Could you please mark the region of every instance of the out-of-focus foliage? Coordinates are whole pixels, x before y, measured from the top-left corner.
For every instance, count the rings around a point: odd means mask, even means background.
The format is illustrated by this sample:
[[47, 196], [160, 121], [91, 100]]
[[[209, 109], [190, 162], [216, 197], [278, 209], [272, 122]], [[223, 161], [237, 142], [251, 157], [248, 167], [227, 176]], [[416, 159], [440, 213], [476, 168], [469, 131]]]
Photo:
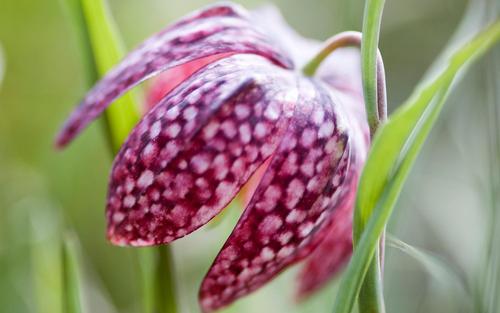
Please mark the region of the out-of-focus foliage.
[[[64, 119], [85, 91], [83, 70], [80, 61], [77, 41], [68, 25], [59, 1], [0, 0], [0, 37], [7, 64], [0, 95], [0, 312], [36, 312], [39, 279], [36, 273], [40, 258], [32, 251], [33, 211], [58, 217], [62, 228], [73, 228], [80, 239], [85, 263], [90, 270], [84, 299], [89, 302], [88, 312], [118, 312], [140, 312], [138, 265], [130, 249], [114, 247], [105, 241], [104, 208], [106, 184], [111, 162], [99, 124], [94, 124], [66, 152], [58, 153], [52, 149], [52, 139]], [[488, 119], [489, 77], [486, 72], [491, 66], [483, 60], [461, 82], [449, 99], [454, 104], [445, 108], [420, 156], [404, 190], [390, 231], [406, 241], [442, 256], [466, 274], [471, 283], [477, 280], [482, 267], [486, 231], [489, 220], [489, 191], [488, 132], [485, 124]], [[387, 72], [390, 111], [405, 99], [452, 35], [465, 8], [466, 0], [387, 0], [380, 41]], [[446, 286], [438, 283], [416, 264], [389, 249], [386, 266], [385, 294], [389, 312], [461, 312]], [[197, 312], [196, 294], [200, 281], [235, 221], [228, 218], [215, 228], [205, 228], [174, 244], [174, 249], [182, 312]], [[362, 0], [276, 0], [288, 21], [305, 35], [322, 39], [344, 30], [360, 30], [363, 4]], [[143, 39], [189, 11], [211, 2], [206, 0], [181, 1], [167, 0], [108, 0], [127, 47], [131, 48]], [[304, 304], [297, 305], [291, 300], [294, 275], [293, 270], [285, 273], [269, 285], [228, 309], [235, 312], [295, 312], [330, 312], [336, 282]], [[266, 1], [250, 0], [240, 2], [252, 9]], [[57, 305], [57, 297], [50, 302], [45, 305]], [[492, 53], [498, 57], [498, 48]]]
[[3, 50], [1, 46], [0, 47], [0, 87], [3, 79], [5, 68], [5, 63], [3, 54]]

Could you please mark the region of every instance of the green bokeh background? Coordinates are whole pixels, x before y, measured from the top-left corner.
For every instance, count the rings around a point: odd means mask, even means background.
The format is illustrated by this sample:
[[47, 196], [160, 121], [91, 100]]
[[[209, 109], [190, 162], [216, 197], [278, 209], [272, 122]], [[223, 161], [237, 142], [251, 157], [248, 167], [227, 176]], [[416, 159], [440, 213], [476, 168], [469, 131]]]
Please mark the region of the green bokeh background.
[[[0, 42], [5, 59], [5, 76], [0, 91], [0, 312], [52, 312], [57, 298], [50, 290], [57, 290], [57, 236], [59, 229], [72, 230], [78, 235], [85, 265], [85, 295], [87, 312], [140, 312], [140, 285], [137, 272], [137, 258], [134, 249], [113, 247], [105, 241], [104, 201], [108, 174], [111, 162], [99, 123], [95, 123], [64, 152], [54, 152], [52, 140], [59, 127], [85, 90], [77, 43], [58, 0], [0, 0]], [[493, 53], [474, 67], [455, 89], [417, 164], [405, 189], [389, 230], [410, 243], [437, 253], [452, 267], [459, 269], [472, 282], [476, 281], [482, 264], [488, 212], [488, 135], [486, 131], [488, 90], [488, 58], [493, 58]], [[380, 46], [386, 65], [389, 104], [391, 111], [406, 98], [452, 34], [466, 7], [466, 0], [387, 0], [380, 40]], [[386, 294], [388, 312], [466, 312], [447, 283], [432, 277], [416, 261], [390, 248], [387, 255]], [[290, 24], [305, 36], [323, 39], [343, 30], [360, 30], [364, 3], [360, 0], [273, 0]], [[221, 225], [202, 229], [174, 244], [177, 268], [178, 292], [183, 312], [198, 312], [196, 299], [199, 283], [235, 221], [236, 215], [227, 218]], [[134, 0], [108, 0], [127, 47], [132, 48], [143, 39], [188, 12], [212, 1]], [[335, 294], [335, 282], [301, 306], [292, 301], [295, 269], [291, 269], [253, 295], [238, 302], [227, 310], [234, 312], [330, 312]], [[238, 1], [251, 9], [267, 1]]]

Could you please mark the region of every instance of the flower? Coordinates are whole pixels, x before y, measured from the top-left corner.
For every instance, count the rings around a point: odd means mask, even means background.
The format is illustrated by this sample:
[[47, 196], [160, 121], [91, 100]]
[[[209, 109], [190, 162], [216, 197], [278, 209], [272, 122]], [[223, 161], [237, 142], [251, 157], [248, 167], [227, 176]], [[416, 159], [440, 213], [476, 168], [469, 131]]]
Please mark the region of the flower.
[[259, 186], [250, 186], [251, 199], [236, 226], [213, 263], [201, 285], [200, 300], [202, 309], [207, 312], [220, 308], [260, 287], [290, 265], [307, 258], [306, 266], [300, 276], [299, 295], [306, 295], [320, 286], [335, 273], [348, 258], [352, 248], [352, 209], [359, 173], [365, 158], [369, 140], [360, 81], [359, 54], [351, 49], [339, 49], [327, 59], [314, 77], [306, 77], [297, 70], [319, 50], [319, 43], [301, 37], [288, 28], [274, 10], [250, 13], [234, 4], [218, 4], [195, 12], [148, 39], [96, 84], [69, 118], [57, 139], [57, 146], [64, 147], [115, 99], [132, 87], [161, 72], [163, 77], [150, 97], [150, 109], [130, 134], [114, 161], [110, 179], [107, 203], [108, 239], [116, 245], [146, 246], [164, 244], [184, 236], [204, 225], [225, 207], [260, 167]]

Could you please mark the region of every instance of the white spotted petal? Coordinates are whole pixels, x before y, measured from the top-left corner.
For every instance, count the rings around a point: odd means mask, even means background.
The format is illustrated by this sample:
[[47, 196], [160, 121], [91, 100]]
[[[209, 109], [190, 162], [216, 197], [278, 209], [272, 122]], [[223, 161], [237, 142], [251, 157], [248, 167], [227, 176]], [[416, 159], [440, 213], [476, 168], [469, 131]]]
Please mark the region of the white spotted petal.
[[[323, 285], [349, 256], [352, 248], [352, 207], [358, 177], [366, 155], [369, 141], [359, 77], [359, 62], [344, 62], [352, 59], [352, 51], [340, 50], [328, 58], [315, 77], [305, 77], [291, 70], [294, 64], [303, 64], [319, 46], [317, 42], [303, 39], [274, 18], [257, 18], [236, 5], [221, 4], [195, 12], [147, 40], [129, 55], [91, 90], [68, 120], [56, 141], [59, 146], [66, 145], [114, 100], [129, 89], [148, 78], [166, 70], [165, 77], [172, 80], [160, 95], [128, 137], [114, 161], [110, 179], [107, 203], [108, 239], [116, 245], [147, 246], [165, 244], [190, 233], [204, 225], [225, 207], [259, 168], [265, 169], [243, 214], [209, 270], [200, 289], [200, 303], [203, 310], [209, 312], [222, 307], [262, 286], [291, 264], [307, 258], [307, 263], [300, 277], [299, 292], [304, 296]], [[190, 71], [175, 71], [183, 66], [190, 67]], [[171, 76], [183, 72], [190, 73], [176, 78]]]
[[[296, 87], [296, 78], [293, 73], [281, 69], [260, 56], [250, 55], [235, 55], [230, 57], [217, 61], [196, 73], [181, 84], [144, 116], [122, 147], [114, 162], [109, 189], [107, 210], [109, 239], [115, 243], [134, 245], [164, 244], [190, 233], [206, 223], [217, 214], [231, 201], [255, 170], [276, 150], [280, 140], [287, 128], [295, 104], [280, 100], [279, 94]], [[263, 114], [272, 102], [282, 113], [276, 121], [268, 122]], [[269, 136], [256, 136], [254, 131], [262, 121], [266, 125]], [[247, 119], [244, 123], [238, 122], [237, 106], [248, 111]], [[152, 230], [150, 226], [153, 220], [157, 227]], [[215, 72], [217, 79], [208, 80]], [[261, 72], [271, 73], [263, 78]], [[255, 152], [246, 147], [257, 147]], [[245, 70], [251, 65], [252, 71]], [[169, 114], [173, 110], [176, 114]]]
[[[299, 97], [295, 105], [294, 112], [288, 127], [271, 159], [270, 163], [241, 218], [208, 272], [201, 286], [200, 297], [203, 311], [213, 311], [258, 288], [274, 277], [289, 265], [304, 258], [316, 248], [321, 239], [317, 234], [321, 234], [326, 226], [324, 217], [332, 214], [336, 208], [334, 200], [343, 192], [342, 186], [348, 170], [351, 152], [348, 134], [336, 128], [342, 118], [341, 108], [335, 103], [323, 86], [301, 78], [298, 89]], [[295, 162], [298, 166], [307, 162], [311, 151], [315, 151], [312, 162], [316, 164], [322, 161], [326, 163], [324, 168], [317, 169], [313, 167], [311, 176], [305, 175], [300, 171], [287, 169]], [[334, 131], [329, 138], [319, 136], [322, 126], [329, 123], [334, 124]], [[314, 122], [313, 113], [319, 110], [324, 116], [324, 122], [318, 125]], [[336, 148], [331, 150], [324, 148], [327, 141], [332, 138], [336, 141]], [[230, 282], [216, 280], [222, 276], [231, 276], [236, 278]], [[312, 179], [316, 180], [315, 188], [308, 189], [307, 186]], [[225, 251], [235, 251], [229, 259]], [[288, 143], [293, 140], [298, 142], [292, 146]]]

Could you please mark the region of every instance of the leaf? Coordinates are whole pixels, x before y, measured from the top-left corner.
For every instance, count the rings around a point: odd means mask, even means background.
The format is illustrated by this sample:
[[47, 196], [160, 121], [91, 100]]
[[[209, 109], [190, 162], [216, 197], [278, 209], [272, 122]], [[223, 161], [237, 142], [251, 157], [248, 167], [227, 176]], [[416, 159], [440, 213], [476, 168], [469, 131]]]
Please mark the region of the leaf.
[[[387, 187], [387, 182], [394, 179], [399, 175], [406, 177], [409, 170], [430, 130], [442, 108], [443, 103], [457, 73], [481, 55], [489, 48], [500, 39], [500, 22], [496, 22], [465, 45], [451, 57], [447, 67], [432, 81], [423, 87], [417, 89], [407, 101], [393, 114], [388, 122], [381, 127], [375, 137], [370, 155], [363, 172], [358, 194], [357, 205], [363, 210], [362, 219], [366, 222], [371, 215], [374, 207]], [[395, 186], [400, 189], [402, 185]]]
[[[109, 10], [103, 0], [62, 0], [66, 5], [70, 17], [75, 29], [75, 33], [78, 38], [85, 70], [87, 87], [90, 88], [96, 81], [121, 60], [124, 55], [124, 49]], [[128, 136], [129, 132], [135, 125], [139, 118], [139, 107], [136, 103], [133, 94], [129, 93], [116, 100], [114, 104], [107, 109], [105, 114], [105, 118], [107, 125], [108, 134], [114, 153], [118, 151], [121, 145]]]
[[78, 244], [77, 239], [74, 234], [67, 234], [64, 238], [62, 246], [62, 252], [63, 284], [63, 312], [68, 313], [82, 313], [81, 288], [82, 288], [80, 266], [78, 251]]
[[362, 174], [357, 195], [356, 210], [360, 210], [360, 220], [366, 227], [356, 248], [352, 258], [344, 274], [334, 308], [335, 313], [347, 313], [351, 311], [368, 268], [377, 246], [379, 237], [384, 229], [410, 170], [423, 144], [439, 114], [457, 74], [482, 55], [500, 39], [500, 21], [497, 21], [478, 34], [453, 54], [444, 68], [434, 79], [416, 89], [410, 97], [376, 133], [370, 154]]
[[471, 299], [466, 280], [460, 273], [449, 264], [437, 256], [417, 248], [408, 244], [393, 236], [387, 235], [386, 241], [390, 247], [397, 249], [411, 257], [417, 261], [421, 265], [435, 278], [439, 281], [445, 283], [454, 290], [460, 292], [460, 301], [464, 301], [466, 299]]

